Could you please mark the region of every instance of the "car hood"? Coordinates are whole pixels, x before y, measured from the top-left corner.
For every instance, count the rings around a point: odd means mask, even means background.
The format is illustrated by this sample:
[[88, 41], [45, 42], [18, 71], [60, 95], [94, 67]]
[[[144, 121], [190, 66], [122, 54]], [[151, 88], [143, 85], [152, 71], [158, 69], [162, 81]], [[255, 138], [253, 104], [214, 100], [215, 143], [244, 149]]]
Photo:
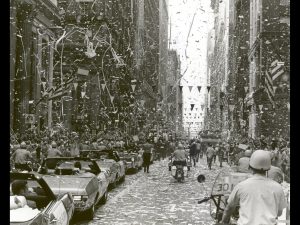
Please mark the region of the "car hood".
[[89, 195], [91, 191], [92, 181], [93, 177], [79, 177], [68, 175], [63, 175], [55, 176], [45, 175], [43, 177], [55, 195], [57, 195], [68, 192], [73, 195]]

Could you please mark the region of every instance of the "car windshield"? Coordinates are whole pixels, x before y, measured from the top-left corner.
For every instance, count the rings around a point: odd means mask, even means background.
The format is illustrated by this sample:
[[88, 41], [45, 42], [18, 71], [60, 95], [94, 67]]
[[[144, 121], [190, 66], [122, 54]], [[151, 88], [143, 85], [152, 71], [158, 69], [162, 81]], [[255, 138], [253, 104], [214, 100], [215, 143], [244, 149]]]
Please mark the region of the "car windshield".
[[[51, 199], [48, 193], [47, 195], [47, 190], [44, 189], [36, 180], [26, 179], [15, 179], [11, 178], [10, 181], [10, 197], [11, 195], [10, 207], [11, 209], [26, 208], [25, 205], [26, 205], [33, 209], [42, 209], [48, 205], [51, 200]], [[17, 191], [21, 185], [25, 187], [21, 189], [23, 191], [19, 192]], [[13, 190], [13, 186], [14, 188], [16, 190]]]
[[54, 158], [53, 158], [50, 158], [46, 160], [45, 167], [47, 169], [47, 173], [50, 174], [54, 173], [58, 173], [61, 175], [73, 175], [75, 170], [79, 171], [80, 172], [85, 172], [90, 171], [93, 167], [93, 162], [85, 160], [75, 159]]

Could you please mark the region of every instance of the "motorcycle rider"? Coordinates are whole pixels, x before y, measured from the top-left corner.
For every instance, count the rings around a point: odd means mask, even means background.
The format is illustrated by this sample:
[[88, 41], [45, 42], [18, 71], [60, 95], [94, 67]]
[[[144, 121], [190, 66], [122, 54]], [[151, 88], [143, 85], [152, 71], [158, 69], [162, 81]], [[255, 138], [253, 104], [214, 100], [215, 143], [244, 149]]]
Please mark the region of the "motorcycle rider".
[[172, 164], [176, 166], [177, 165], [187, 166], [187, 162], [188, 154], [185, 150], [183, 145], [181, 144], [182, 143], [178, 144], [177, 148], [172, 155], [172, 156], [174, 159]]
[[24, 141], [20, 144], [20, 148], [19, 148], [12, 154], [11, 159], [14, 163], [15, 169], [17, 169], [31, 171], [31, 169], [29, 165], [28, 166], [28, 161], [34, 160], [30, 152], [26, 149], [27, 147], [26, 143]]
[[276, 220], [282, 213], [283, 209], [287, 207], [285, 196], [281, 185], [274, 181], [266, 177], [266, 172], [271, 168], [271, 159], [268, 151], [260, 150], [256, 150], [251, 156], [249, 165], [253, 173], [253, 176], [237, 184], [234, 188], [228, 199], [228, 203], [223, 214], [222, 223], [228, 223], [232, 214], [238, 205], [239, 207], [239, 218], [236, 224], [243, 225], [273, 224], [276, 224]]

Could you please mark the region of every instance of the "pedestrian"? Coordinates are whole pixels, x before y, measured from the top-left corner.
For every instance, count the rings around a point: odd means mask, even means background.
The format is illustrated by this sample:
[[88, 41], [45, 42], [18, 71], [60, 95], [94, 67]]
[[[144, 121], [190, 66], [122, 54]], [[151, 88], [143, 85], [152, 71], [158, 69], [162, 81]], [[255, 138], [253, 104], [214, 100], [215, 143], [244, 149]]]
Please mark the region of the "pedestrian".
[[253, 176], [237, 184], [231, 193], [227, 201], [228, 203], [224, 211], [221, 223], [228, 223], [232, 214], [235, 212], [237, 206], [239, 206], [239, 218], [236, 224], [250, 225], [277, 224], [277, 218], [283, 213], [283, 209], [287, 207], [286, 199], [281, 185], [274, 181], [266, 177], [266, 173], [271, 167], [271, 161], [269, 152], [262, 150], [257, 150], [252, 155], [250, 159], [250, 168], [253, 172]]
[[199, 160], [200, 153], [201, 149], [201, 144], [199, 140], [197, 140], [196, 143], [196, 162], [200, 161]]
[[212, 160], [213, 162], [213, 157], [215, 153], [213, 148], [211, 144], [208, 144], [207, 150], [206, 151], [207, 161], [208, 169], [211, 170]]
[[153, 144], [150, 144], [150, 140], [148, 138], [146, 142], [143, 146], [143, 164], [144, 172], [145, 172], [149, 173], [149, 169], [151, 161], [151, 155], [154, 148]]
[[225, 148], [221, 143], [219, 149], [217, 153], [218, 154], [218, 158], [220, 165], [221, 168], [222, 166], [222, 164], [225, 152]]
[[196, 166], [196, 157], [197, 153], [196, 149], [197, 145], [196, 146], [196, 141], [193, 141], [189, 148], [190, 160], [190, 162], [193, 162], [194, 166], [195, 168]]
[[217, 145], [213, 147], [214, 151], [213, 160], [214, 164], [216, 161], [216, 157], [218, 153], [219, 149], [219, 144], [215, 144]]

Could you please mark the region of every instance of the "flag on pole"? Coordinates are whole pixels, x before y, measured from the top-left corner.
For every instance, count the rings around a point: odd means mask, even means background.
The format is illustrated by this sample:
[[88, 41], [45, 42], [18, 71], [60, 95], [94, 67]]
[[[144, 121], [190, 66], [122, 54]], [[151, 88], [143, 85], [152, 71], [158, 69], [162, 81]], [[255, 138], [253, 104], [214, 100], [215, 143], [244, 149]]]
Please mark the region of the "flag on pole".
[[199, 94], [201, 90], [201, 86], [197, 86], [199, 92]]
[[135, 90], [136, 85], [134, 84], [132, 84], [131, 86], [132, 88], [133, 93]]
[[191, 111], [192, 111], [195, 105], [196, 104], [191, 104]]
[[267, 69], [265, 72], [265, 90], [269, 98], [269, 99], [273, 106], [275, 105], [274, 98], [275, 94], [273, 86], [273, 81], [271, 75], [268, 71]]
[[277, 60], [276, 60], [272, 62], [270, 68], [270, 73], [273, 81], [274, 81], [279, 77], [284, 74], [285, 70], [284, 72], [284, 62], [280, 62]]
[[208, 94], [211, 88], [211, 86], [207, 86], [207, 88]]

